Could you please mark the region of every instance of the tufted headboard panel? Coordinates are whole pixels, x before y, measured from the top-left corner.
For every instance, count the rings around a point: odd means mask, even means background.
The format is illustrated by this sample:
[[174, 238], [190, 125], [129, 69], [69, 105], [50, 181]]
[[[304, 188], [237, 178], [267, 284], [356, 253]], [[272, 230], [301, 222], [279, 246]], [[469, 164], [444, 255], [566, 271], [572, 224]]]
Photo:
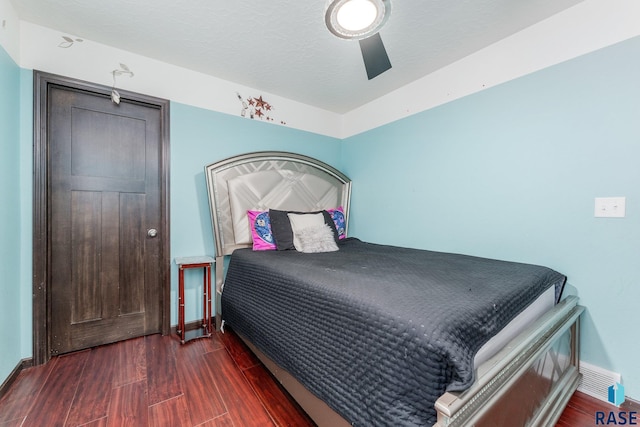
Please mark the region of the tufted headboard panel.
[[334, 168], [316, 159], [302, 155], [284, 152], [258, 152], [232, 157], [206, 166], [205, 173], [217, 256], [231, 254], [236, 248], [251, 247], [252, 243], [247, 216], [247, 210], [265, 210], [272, 209], [310, 211], [343, 207], [348, 228], [348, 216], [351, 182], [346, 176]]

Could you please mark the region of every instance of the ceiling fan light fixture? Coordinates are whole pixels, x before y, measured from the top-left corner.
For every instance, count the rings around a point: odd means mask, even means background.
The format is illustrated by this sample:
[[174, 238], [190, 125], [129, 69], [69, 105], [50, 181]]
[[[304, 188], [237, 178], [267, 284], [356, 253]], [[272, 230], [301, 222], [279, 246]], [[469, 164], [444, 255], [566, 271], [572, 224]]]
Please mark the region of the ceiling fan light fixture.
[[379, 12], [375, 5], [369, 0], [351, 0], [342, 4], [337, 10], [336, 15], [336, 19], [339, 25], [344, 28], [351, 31], [361, 31], [374, 23], [379, 13]]
[[325, 22], [329, 30], [338, 37], [345, 39], [364, 39], [378, 32], [390, 16], [391, 9], [390, 0], [332, 0], [325, 13]]

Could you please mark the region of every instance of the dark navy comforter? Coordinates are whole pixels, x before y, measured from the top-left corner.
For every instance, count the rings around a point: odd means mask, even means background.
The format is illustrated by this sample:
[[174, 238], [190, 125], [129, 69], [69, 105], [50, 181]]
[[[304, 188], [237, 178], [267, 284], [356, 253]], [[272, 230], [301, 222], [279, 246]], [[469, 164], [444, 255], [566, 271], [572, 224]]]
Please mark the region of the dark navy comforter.
[[422, 426], [436, 423], [434, 403], [445, 391], [463, 390], [474, 382], [473, 357], [480, 347], [550, 286], [556, 286], [556, 296], [561, 292], [566, 276], [545, 267], [461, 255], [372, 244], [351, 238], [341, 243], [339, 252], [310, 254], [293, 251], [266, 251], [238, 250], [232, 255], [222, 296], [223, 320], [257, 347], [355, 426]]

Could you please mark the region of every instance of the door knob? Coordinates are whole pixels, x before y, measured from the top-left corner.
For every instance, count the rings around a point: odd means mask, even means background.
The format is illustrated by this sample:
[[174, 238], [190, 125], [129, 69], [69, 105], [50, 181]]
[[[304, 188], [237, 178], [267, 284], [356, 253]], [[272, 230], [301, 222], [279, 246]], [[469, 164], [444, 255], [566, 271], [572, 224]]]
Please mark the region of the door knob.
[[152, 228], [147, 231], [147, 233], [148, 237], [152, 238], [156, 237], [158, 233], [156, 229], [154, 228]]

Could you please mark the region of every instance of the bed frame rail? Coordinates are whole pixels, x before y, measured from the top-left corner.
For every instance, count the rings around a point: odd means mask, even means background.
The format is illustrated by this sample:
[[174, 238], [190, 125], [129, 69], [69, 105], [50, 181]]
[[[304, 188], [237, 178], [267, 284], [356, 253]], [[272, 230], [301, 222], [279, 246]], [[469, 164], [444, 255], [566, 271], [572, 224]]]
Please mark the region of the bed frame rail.
[[579, 383], [579, 318], [584, 308], [578, 305], [577, 296], [570, 296], [524, 331], [493, 357], [479, 367], [476, 380], [470, 389], [457, 393], [446, 393], [437, 400], [436, 405], [438, 416], [437, 427], [514, 425], [541, 426], [554, 425]]

